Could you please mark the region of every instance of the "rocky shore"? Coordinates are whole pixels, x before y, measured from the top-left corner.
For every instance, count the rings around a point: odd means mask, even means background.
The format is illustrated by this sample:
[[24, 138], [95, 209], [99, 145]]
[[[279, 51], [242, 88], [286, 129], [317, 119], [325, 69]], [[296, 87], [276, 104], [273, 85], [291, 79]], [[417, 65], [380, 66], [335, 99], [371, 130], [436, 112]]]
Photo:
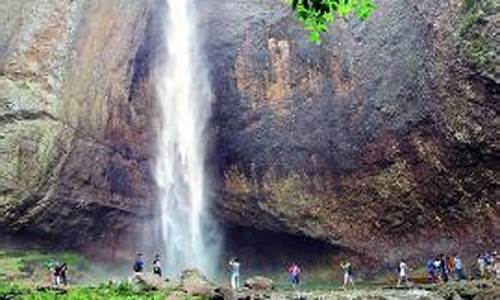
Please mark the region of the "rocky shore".
[[183, 273], [179, 282], [164, 282], [159, 284], [157, 279], [148, 275], [141, 278], [140, 283], [143, 287], [148, 285], [153, 288], [168, 289], [172, 291], [167, 297], [168, 300], [178, 300], [199, 297], [203, 299], [222, 300], [286, 300], [290, 299], [299, 300], [413, 300], [500, 300], [500, 282], [491, 280], [482, 280], [465, 282], [461, 284], [456, 282], [439, 285], [424, 285], [411, 288], [395, 288], [391, 286], [376, 286], [364, 285], [358, 288], [348, 289], [316, 290], [308, 290], [299, 288], [291, 290], [276, 289], [271, 279], [259, 276], [247, 279], [242, 289], [234, 290], [223, 287], [219, 287], [208, 280], [195, 270], [188, 270]]

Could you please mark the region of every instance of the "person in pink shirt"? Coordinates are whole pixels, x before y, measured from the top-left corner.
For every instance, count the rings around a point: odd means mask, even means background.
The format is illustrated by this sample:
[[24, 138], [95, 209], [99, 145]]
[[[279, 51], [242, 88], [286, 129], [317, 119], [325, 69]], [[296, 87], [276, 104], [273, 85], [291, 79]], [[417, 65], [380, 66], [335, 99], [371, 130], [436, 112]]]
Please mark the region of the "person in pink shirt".
[[288, 270], [290, 281], [290, 282], [293, 288], [299, 284], [299, 277], [301, 270], [299, 266], [298, 266], [294, 261]]

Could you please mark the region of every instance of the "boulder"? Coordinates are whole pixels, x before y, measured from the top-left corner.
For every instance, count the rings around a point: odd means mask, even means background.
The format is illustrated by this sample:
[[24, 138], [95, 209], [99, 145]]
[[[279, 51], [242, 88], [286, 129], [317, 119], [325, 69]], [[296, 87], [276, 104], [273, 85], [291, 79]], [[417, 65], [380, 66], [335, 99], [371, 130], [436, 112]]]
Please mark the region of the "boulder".
[[245, 281], [244, 286], [252, 290], [259, 291], [270, 291], [274, 289], [274, 283], [272, 279], [262, 276], [257, 276], [249, 278]]
[[159, 277], [156, 275], [149, 273], [136, 273], [128, 280], [131, 284], [139, 289], [144, 291], [148, 291], [164, 289], [171, 288], [171, 284], [164, 278]]
[[198, 270], [194, 269], [190, 269], [184, 271], [181, 276], [181, 283], [178, 290], [186, 295], [191, 296], [202, 296], [209, 297], [214, 294], [215, 285], [212, 283], [203, 275]]

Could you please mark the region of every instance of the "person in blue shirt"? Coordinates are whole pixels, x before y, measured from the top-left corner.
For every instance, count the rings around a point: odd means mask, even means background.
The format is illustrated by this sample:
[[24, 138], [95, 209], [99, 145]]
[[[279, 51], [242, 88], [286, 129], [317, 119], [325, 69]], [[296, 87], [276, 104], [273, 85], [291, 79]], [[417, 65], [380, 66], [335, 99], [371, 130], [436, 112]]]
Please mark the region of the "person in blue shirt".
[[453, 260], [454, 262], [456, 275], [459, 281], [466, 280], [465, 267], [463, 262], [460, 258], [458, 254], [455, 254]]
[[144, 268], [144, 262], [142, 258], [142, 253], [138, 253], [135, 260], [133, 267], [134, 272], [139, 273], [143, 272]]
[[426, 271], [428, 275], [428, 279], [429, 283], [436, 283], [438, 280], [435, 267], [434, 265], [434, 261], [435, 260], [431, 259], [427, 261], [426, 266]]

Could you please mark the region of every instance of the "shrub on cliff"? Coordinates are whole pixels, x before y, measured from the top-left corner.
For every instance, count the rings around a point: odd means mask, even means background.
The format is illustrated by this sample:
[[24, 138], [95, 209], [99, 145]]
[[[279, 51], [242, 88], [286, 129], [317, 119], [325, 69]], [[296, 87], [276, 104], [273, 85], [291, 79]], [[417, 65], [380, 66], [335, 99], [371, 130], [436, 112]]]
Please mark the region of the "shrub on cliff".
[[310, 40], [315, 43], [319, 44], [321, 39], [320, 33], [328, 31], [328, 26], [338, 17], [346, 17], [352, 14], [356, 15], [359, 20], [366, 20], [372, 15], [376, 8], [376, 6], [373, 0], [286, 0], [296, 12], [298, 19], [303, 22], [304, 26], [310, 32]]

